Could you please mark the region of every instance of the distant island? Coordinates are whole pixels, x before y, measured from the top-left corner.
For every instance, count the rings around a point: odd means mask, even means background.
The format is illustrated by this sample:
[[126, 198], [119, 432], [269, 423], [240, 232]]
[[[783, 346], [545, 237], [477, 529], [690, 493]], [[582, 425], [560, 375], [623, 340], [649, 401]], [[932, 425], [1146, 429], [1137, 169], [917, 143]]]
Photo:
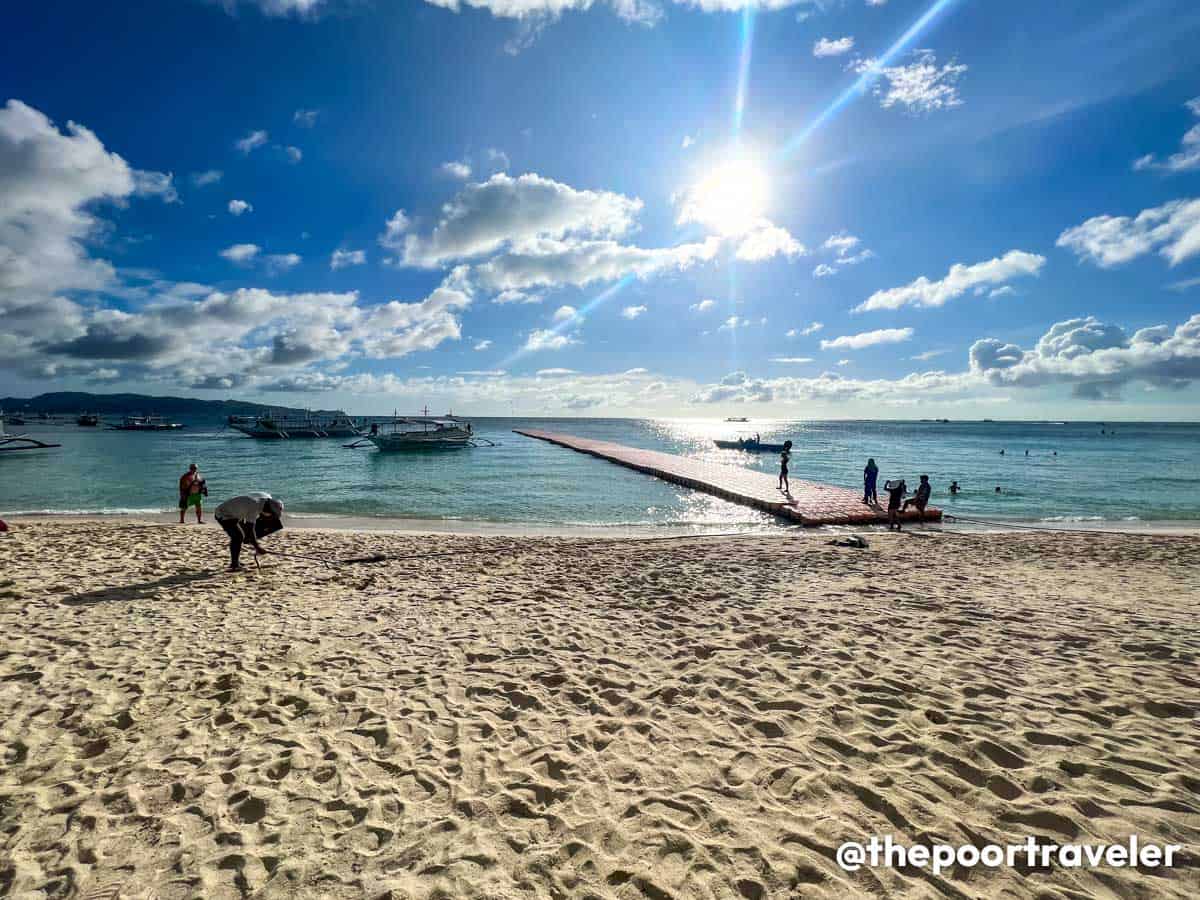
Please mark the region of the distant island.
[[[303, 414], [306, 409], [233, 400], [203, 400], [192, 398], [135, 394], [131, 393], [97, 394], [86, 392], [51, 392], [28, 398], [0, 397], [0, 409], [10, 414], [42, 414], [57, 415], [87, 413], [112, 416], [137, 414], [198, 419], [225, 420], [229, 415], [250, 416], [268, 414]], [[313, 410], [314, 414], [333, 414], [333, 410]]]

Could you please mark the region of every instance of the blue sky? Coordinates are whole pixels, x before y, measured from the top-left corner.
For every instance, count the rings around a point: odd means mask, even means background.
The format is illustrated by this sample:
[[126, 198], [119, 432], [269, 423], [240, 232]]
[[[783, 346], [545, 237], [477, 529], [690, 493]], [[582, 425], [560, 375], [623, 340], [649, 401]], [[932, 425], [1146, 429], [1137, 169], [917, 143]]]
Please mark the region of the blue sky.
[[586, 3], [569, 0], [257, 0], [181, 3], [40, 3], [10, 11], [0, 47], [0, 394], [72, 389], [226, 396], [371, 412], [426, 406], [477, 414], [1198, 418], [1200, 334], [1200, 7], [1186, 0], [1036, 3], [719, 0]]

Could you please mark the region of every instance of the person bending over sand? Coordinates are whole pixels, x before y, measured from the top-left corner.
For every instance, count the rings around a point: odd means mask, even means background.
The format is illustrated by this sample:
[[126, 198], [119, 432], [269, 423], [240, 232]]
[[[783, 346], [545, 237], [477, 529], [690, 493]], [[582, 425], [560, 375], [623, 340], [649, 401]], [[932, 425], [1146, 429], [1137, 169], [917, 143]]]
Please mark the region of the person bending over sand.
[[250, 544], [259, 556], [268, 552], [259, 544], [258, 539], [282, 529], [283, 504], [266, 492], [253, 492], [224, 501], [215, 511], [215, 518], [230, 538], [231, 572], [240, 569], [239, 560], [241, 548], [244, 543]]

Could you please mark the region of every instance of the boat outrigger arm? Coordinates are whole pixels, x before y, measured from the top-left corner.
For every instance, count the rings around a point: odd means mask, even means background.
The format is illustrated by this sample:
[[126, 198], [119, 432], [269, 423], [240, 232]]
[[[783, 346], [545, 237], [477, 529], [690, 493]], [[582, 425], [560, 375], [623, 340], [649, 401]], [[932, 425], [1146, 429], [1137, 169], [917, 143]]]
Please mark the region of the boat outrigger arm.
[[59, 448], [62, 444], [42, 442], [25, 434], [8, 435], [4, 428], [4, 419], [0, 414], [0, 451], [14, 451]]

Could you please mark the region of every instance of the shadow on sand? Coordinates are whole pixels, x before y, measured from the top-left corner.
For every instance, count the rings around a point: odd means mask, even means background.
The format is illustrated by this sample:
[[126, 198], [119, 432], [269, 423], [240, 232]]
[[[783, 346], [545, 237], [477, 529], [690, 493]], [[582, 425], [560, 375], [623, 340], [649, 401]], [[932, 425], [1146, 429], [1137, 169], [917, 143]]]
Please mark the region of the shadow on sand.
[[164, 589], [189, 585], [209, 580], [225, 571], [210, 569], [193, 573], [173, 575], [143, 583], [100, 589], [74, 595], [61, 601], [62, 605], [73, 606], [87, 606], [105, 602], [116, 601], [124, 602], [157, 598], [158, 592]]

